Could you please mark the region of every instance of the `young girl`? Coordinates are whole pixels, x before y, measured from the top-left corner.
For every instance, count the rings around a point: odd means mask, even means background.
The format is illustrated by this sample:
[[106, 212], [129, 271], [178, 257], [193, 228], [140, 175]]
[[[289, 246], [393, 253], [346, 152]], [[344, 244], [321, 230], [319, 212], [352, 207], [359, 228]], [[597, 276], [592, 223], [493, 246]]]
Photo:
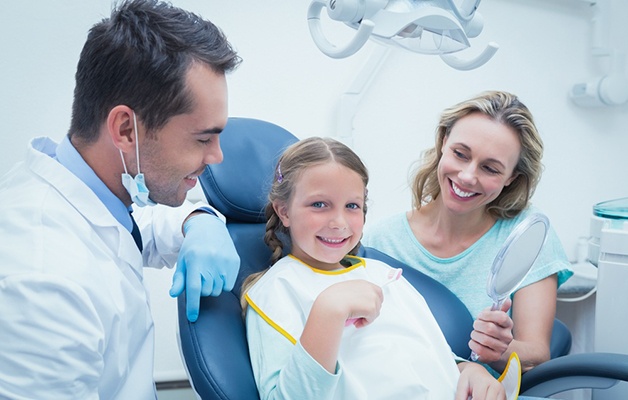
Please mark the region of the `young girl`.
[[[332, 139], [310, 138], [298, 142], [288, 148], [279, 160], [266, 209], [267, 225], [265, 240], [273, 252], [270, 269], [249, 277], [242, 290], [251, 362], [261, 399], [455, 399], [506, 399], [505, 388], [477, 363], [457, 362], [424, 299], [396, 270], [379, 261], [352, 256], [359, 245], [365, 220], [368, 176], [366, 168], [356, 154], [343, 144]], [[282, 258], [283, 250], [289, 247], [292, 253]]]
[[522, 219], [532, 212], [539, 212], [528, 205], [541, 176], [543, 144], [530, 111], [516, 96], [506, 92], [489, 91], [455, 105], [443, 112], [437, 129], [435, 146], [424, 153], [422, 162], [414, 177], [413, 183], [414, 209], [381, 221], [366, 232], [363, 243], [379, 250], [430, 276], [445, 285], [461, 299], [476, 320], [469, 347], [479, 355], [479, 360], [501, 372], [513, 351], [519, 355], [524, 372], [551, 358], [549, 346], [555, 312], [557, 286], [571, 276], [569, 263], [555, 231], [551, 229], [548, 238], [531, 271], [512, 301], [512, 320], [505, 312], [511, 304], [509, 300], [502, 310], [488, 311], [492, 302], [486, 293], [486, 282], [493, 260], [507, 237]]

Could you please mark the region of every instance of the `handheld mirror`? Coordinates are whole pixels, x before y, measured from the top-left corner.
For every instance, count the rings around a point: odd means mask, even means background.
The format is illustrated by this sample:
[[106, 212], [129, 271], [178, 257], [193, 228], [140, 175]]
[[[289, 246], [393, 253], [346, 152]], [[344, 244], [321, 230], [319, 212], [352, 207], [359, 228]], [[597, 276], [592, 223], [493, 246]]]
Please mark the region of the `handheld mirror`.
[[[514, 292], [523, 281], [532, 267], [545, 242], [549, 226], [549, 222], [546, 215], [535, 213], [529, 215], [517, 225], [507, 238], [494, 260], [487, 282], [487, 294], [493, 301], [492, 310], [498, 310], [506, 299]], [[477, 361], [477, 355], [472, 352], [471, 359]]]

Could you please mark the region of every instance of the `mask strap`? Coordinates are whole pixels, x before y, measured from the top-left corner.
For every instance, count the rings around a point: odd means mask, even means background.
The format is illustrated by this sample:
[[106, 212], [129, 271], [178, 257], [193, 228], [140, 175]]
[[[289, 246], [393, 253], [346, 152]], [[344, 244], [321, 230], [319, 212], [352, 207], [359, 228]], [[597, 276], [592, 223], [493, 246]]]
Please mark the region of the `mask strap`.
[[122, 151], [119, 148], [120, 155], [122, 160], [125, 173], [126, 174], [128, 175], [128, 173], [124, 158]]
[[139, 152], [138, 137], [138, 133], [136, 115], [134, 111], [133, 112], [133, 116], [134, 128], [136, 143], [136, 156], [138, 172], [138, 176], [141, 173], [140, 166]]
[[[138, 142], [137, 123], [136, 116], [134, 110], [133, 113], [134, 131], [136, 142], [136, 156], [138, 171], [138, 176], [141, 172], [140, 171], [139, 150]], [[123, 164], [125, 174], [128, 174], [128, 172], [124, 158], [124, 157], [122, 152], [120, 148], [119, 150]]]

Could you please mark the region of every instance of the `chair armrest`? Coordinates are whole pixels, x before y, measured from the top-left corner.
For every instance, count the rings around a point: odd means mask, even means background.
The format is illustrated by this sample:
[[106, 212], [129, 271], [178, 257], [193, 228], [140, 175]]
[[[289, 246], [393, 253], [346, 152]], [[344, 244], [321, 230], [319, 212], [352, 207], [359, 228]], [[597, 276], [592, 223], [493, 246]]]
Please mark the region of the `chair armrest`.
[[201, 301], [199, 317], [195, 323], [190, 323], [187, 319], [185, 311], [185, 294], [178, 297], [178, 312], [181, 348], [188, 373], [195, 391], [204, 400], [250, 399], [254, 400], [259, 398], [250, 363], [246, 338], [245, 326], [241, 316], [241, 310], [238, 298], [232, 292], [223, 292], [219, 297], [202, 297]]
[[571, 348], [572, 344], [572, 336], [568, 328], [561, 320], [555, 319], [554, 321], [550, 345], [550, 358], [554, 359], [568, 354]]
[[612, 386], [618, 381], [628, 381], [628, 355], [613, 353], [583, 353], [563, 356], [546, 362], [523, 374], [521, 384], [520, 395], [525, 396], [546, 397], [569, 390], [584, 388], [607, 388]]

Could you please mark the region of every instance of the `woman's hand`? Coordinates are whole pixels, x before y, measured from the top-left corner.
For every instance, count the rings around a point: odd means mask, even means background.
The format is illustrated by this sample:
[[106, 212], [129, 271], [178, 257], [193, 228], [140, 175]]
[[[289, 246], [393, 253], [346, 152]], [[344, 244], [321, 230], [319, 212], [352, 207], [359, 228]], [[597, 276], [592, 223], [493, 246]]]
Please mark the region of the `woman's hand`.
[[479, 356], [478, 360], [484, 363], [491, 363], [500, 360], [508, 348], [513, 339], [513, 322], [506, 312], [508, 311], [512, 303], [510, 299], [507, 299], [499, 310], [492, 311], [489, 309], [482, 311], [474, 322], [471, 338], [469, 342], [469, 347]]
[[461, 373], [458, 383], [455, 400], [466, 400], [470, 399], [477, 400], [506, 400], [506, 392], [504, 386], [487, 371], [482, 365], [471, 362], [464, 362], [457, 365]]

